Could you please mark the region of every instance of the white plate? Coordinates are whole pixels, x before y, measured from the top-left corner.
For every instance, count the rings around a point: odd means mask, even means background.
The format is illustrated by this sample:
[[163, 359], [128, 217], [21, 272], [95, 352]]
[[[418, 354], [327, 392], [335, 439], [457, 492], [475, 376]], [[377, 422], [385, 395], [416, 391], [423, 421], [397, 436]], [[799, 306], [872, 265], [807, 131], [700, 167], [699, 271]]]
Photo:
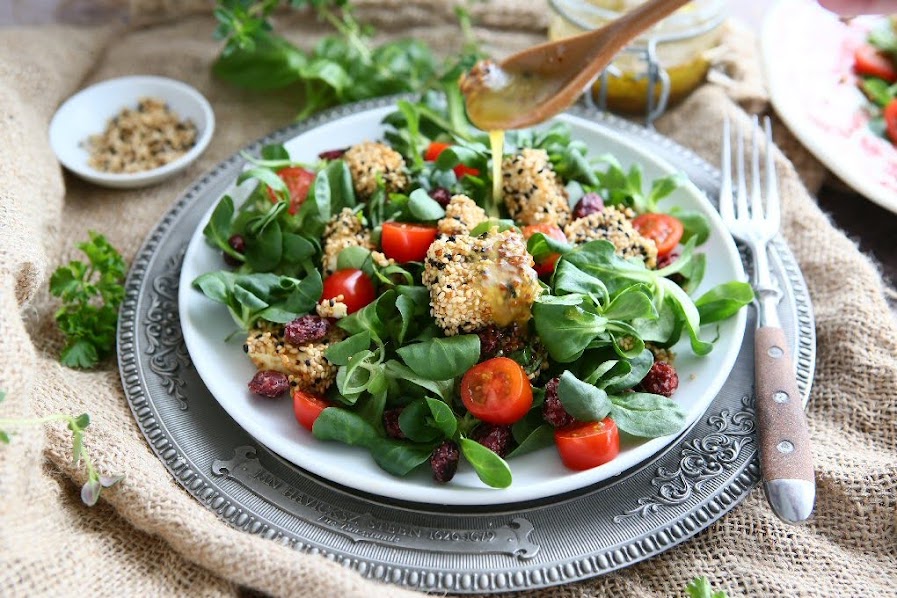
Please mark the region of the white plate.
[[857, 192], [890, 211], [897, 212], [897, 148], [889, 141], [875, 134], [869, 127], [868, 101], [856, 85], [857, 79], [852, 70], [854, 50], [865, 41], [867, 32], [878, 18], [866, 17], [853, 19], [849, 26], [811, 0], [779, 0], [765, 18], [761, 39], [762, 57], [772, 102], [778, 114], [798, 139], [830, 170]]
[[[674, 435], [622, 447], [619, 457], [607, 464], [581, 473], [565, 469], [553, 447], [509, 461], [514, 479], [510, 488], [499, 490], [485, 487], [464, 463], [453, 480], [443, 487], [434, 483], [426, 466], [405, 478], [394, 477], [379, 468], [365, 450], [331, 442], [320, 442], [295, 422], [290, 399], [268, 400], [252, 395], [246, 387], [256, 369], [242, 351], [243, 337], [224, 342], [235, 327], [225, 307], [210, 301], [190, 285], [198, 275], [224, 267], [220, 254], [206, 244], [201, 231], [214, 208], [210, 208], [187, 248], [180, 279], [179, 310], [183, 335], [194, 365], [208, 388], [229, 414], [255, 438], [288, 461], [336, 483], [376, 495], [433, 504], [478, 505], [507, 503], [541, 498], [586, 487], [619, 474], [663, 449], [674, 439]], [[727, 378], [742, 344], [746, 318], [745, 309], [719, 327], [720, 338], [711, 354], [703, 359], [693, 356], [686, 342], [676, 347], [680, 387], [675, 398], [685, 409], [689, 426], [704, 412]], [[382, 137], [381, 119], [396, 108], [388, 107], [359, 112], [304, 133], [284, 144], [293, 159], [303, 162], [314, 162], [319, 152]], [[700, 293], [722, 282], [745, 279], [738, 251], [711, 204], [693, 185], [685, 186], [664, 202], [666, 207], [677, 205], [705, 213], [714, 230], [703, 250], [710, 257]], [[557, 119], [570, 124], [574, 138], [585, 140], [593, 153], [611, 152], [625, 165], [641, 163], [648, 180], [674, 172], [672, 167], [604, 127], [578, 117], [563, 115]], [[230, 191], [238, 203], [248, 195], [252, 182]], [[716, 330], [707, 330], [705, 336], [712, 336]]]
[[[214, 112], [208, 102], [196, 89], [180, 81], [156, 76], [127, 76], [103, 81], [78, 92], [63, 103], [54, 115], [49, 128], [50, 144], [60, 162], [69, 170], [88, 181], [111, 188], [135, 188], [155, 184], [182, 171], [200, 156], [210, 142], [215, 126]], [[182, 156], [158, 168], [132, 173], [112, 173], [100, 171], [89, 166], [89, 152], [84, 144], [90, 136], [104, 132], [109, 120], [126, 107], [135, 108], [139, 100], [145, 97], [161, 98], [179, 118], [191, 120], [197, 126], [197, 137], [194, 146]]]

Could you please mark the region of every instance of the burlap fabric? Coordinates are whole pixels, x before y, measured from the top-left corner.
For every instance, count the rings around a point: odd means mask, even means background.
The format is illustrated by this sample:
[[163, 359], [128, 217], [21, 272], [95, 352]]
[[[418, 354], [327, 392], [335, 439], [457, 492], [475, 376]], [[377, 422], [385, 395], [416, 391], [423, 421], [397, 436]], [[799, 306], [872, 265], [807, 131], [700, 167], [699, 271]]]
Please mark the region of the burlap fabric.
[[[193, 178], [249, 141], [288, 123], [298, 109], [287, 93], [251, 94], [214, 81], [208, 68], [218, 49], [210, 37], [214, 22], [205, 14], [158, 20], [177, 3], [158, 0], [130, 19], [131, 29], [55, 27], [0, 31], [0, 370], [0, 388], [8, 392], [0, 417], [32, 417], [58, 412], [89, 412], [93, 420], [86, 444], [101, 471], [126, 473], [127, 478], [91, 509], [81, 505], [77, 492], [85, 474], [71, 465], [70, 438], [63, 426], [18, 429], [11, 444], [0, 449], [0, 595], [233, 595], [247, 588], [275, 595], [346, 596], [411, 595], [396, 588], [374, 584], [323, 558], [302, 554], [228, 527], [180, 488], [148, 448], [124, 400], [115, 363], [111, 360], [92, 372], [76, 372], [57, 364], [62, 341], [53, 324], [54, 303], [46, 284], [54, 267], [76, 256], [75, 245], [92, 229], [104, 232], [129, 260], [151, 227]], [[805, 273], [816, 310], [819, 354], [809, 416], [816, 453], [819, 493], [815, 519], [803, 527], [784, 526], [771, 514], [759, 490], [706, 532], [657, 558], [603, 578], [544, 591], [547, 596], [676, 596], [693, 576], [703, 574], [732, 595], [838, 596], [895, 595], [897, 578], [897, 327], [889, 312], [878, 272], [817, 208], [789, 162], [777, 154], [784, 206], [784, 232]], [[210, 148], [188, 172], [157, 187], [136, 191], [113, 191], [95, 187], [63, 173], [47, 144], [47, 123], [60, 102], [86, 84], [136, 72], [184, 79], [201, 90], [214, 106], [219, 125]], [[730, 69], [665, 117], [658, 128], [715, 163], [721, 119], [727, 114], [743, 127], [747, 117], [730, 97], [756, 110], [765, 103], [751, 45], [733, 34]], [[478, 6], [483, 38], [504, 51], [542, 38], [546, 10], [541, 2], [505, 2]], [[404, 28], [445, 48], [452, 17], [450, 8], [435, 0], [393, 1], [367, 2], [364, 15], [393, 30]], [[305, 45], [313, 41], [316, 26], [294, 22], [293, 37]], [[819, 169], [809, 162], [807, 182], [819, 183]]]

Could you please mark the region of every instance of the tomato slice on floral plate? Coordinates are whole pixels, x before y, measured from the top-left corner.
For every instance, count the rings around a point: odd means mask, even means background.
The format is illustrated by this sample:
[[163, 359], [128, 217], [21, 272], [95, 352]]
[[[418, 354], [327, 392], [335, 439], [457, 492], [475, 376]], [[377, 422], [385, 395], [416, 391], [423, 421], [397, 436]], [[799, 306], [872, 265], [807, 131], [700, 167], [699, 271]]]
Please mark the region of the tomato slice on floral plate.
[[761, 37], [762, 56], [772, 101], [777, 113], [798, 139], [830, 170], [857, 192], [885, 208], [897, 213], [897, 147], [884, 133], [884, 123], [877, 123], [875, 107], [858, 88], [857, 57], [861, 58], [860, 71], [876, 68], [866, 50], [868, 33], [882, 21], [883, 17], [858, 17], [845, 24], [836, 15], [807, 0], [780, 0], [767, 14]]

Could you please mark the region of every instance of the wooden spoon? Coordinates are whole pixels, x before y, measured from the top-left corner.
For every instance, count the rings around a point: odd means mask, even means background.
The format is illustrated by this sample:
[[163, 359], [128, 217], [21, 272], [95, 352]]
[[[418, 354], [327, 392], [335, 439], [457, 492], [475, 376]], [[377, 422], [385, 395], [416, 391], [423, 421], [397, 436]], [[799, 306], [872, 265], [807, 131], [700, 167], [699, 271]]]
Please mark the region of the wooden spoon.
[[489, 61], [480, 61], [462, 78], [461, 89], [465, 96], [468, 114], [472, 122], [482, 130], [504, 130], [522, 128], [542, 122], [571, 106], [592, 81], [631, 40], [691, 0], [650, 0], [599, 29], [577, 36], [532, 47], [509, 57], [499, 64]]

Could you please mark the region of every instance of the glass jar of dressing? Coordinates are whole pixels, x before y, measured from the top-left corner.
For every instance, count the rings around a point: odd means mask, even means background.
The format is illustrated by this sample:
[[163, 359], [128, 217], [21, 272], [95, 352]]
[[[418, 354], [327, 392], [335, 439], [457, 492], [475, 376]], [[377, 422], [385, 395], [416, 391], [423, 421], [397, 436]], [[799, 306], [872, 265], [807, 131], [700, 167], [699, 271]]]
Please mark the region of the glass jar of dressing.
[[[632, 114], [645, 113], [649, 122], [661, 113], [668, 102], [674, 103], [682, 99], [702, 83], [709, 69], [711, 51], [719, 46], [722, 36], [722, 25], [726, 16], [726, 0], [694, 0], [639, 37], [617, 57], [593, 87], [593, 96], [600, 105], [612, 111]], [[573, 36], [603, 26], [645, 0], [550, 0], [553, 14], [549, 28], [549, 39], [556, 40]]]

